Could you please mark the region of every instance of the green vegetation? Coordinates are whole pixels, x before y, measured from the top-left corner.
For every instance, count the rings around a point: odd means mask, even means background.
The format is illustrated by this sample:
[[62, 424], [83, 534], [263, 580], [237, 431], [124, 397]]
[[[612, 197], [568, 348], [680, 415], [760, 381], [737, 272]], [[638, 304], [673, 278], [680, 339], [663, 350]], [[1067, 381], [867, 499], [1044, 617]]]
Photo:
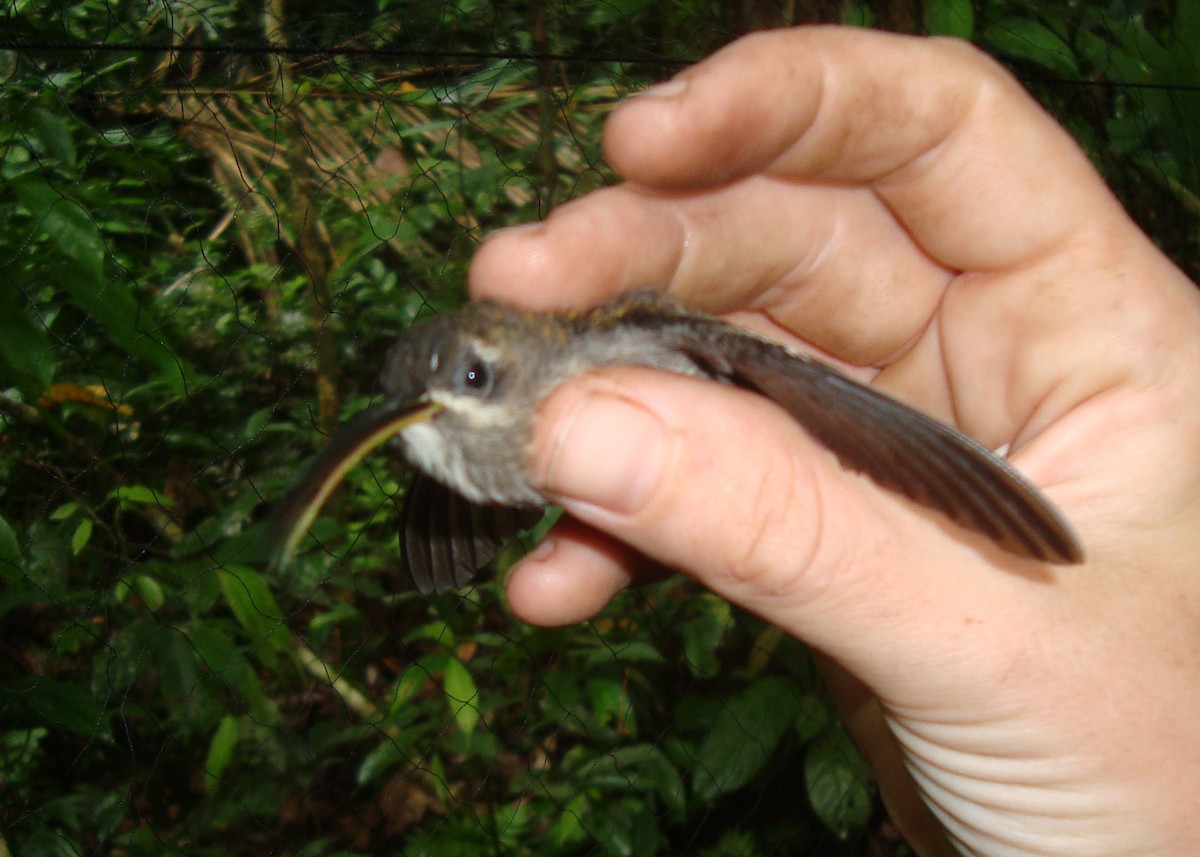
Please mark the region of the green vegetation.
[[[267, 574], [263, 564], [268, 513], [333, 427], [376, 395], [374, 377], [391, 338], [418, 316], [460, 303], [466, 265], [481, 236], [613, 180], [598, 154], [605, 109], [629, 91], [724, 43], [754, 18], [743, 4], [625, 0], [603, 3], [411, 3], [385, 0], [333, 12], [324, 4], [201, 2], [133, 7], [93, 1], [46, 8], [25, 1], [7, 4], [0, 70], [0, 286], [8, 308], [0, 323], [0, 854], [384, 854], [905, 854], [880, 814], [869, 777], [825, 700], [804, 647], [679, 578], [624, 596], [592, 624], [544, 632], [507, 615], [497, 583], [430, 600], [404, 590], [394, 528], [405, 472], [384, 455], [355, 470], [287, 575]], [[1198, 259], [1194, 225], [1200, 172], [1188, 141], [1196, 139], [1200, 14], [1189, 2], [1162, 16], [1150, 5], [928, 2], [921, 27], [977, 39], [1016, 69], [1083, 142], [1144, 226], [1178, 259]], [[850, 20], [895, 25], [896, 11], [879, 3], [846, 6]]]

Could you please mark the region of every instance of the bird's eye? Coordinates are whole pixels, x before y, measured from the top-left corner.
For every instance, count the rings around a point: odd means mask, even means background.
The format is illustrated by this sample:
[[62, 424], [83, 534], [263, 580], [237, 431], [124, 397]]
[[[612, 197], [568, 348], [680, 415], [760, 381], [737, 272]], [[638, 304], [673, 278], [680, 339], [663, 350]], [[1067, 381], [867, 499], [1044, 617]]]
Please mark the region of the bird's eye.
[[484, 361], [477, 359], [473, 359], [464, 364], [459, 381], [464, 391], [479, 394], [485, 394], [490, 391], [493, 383], [493, 376], [491, 367]]

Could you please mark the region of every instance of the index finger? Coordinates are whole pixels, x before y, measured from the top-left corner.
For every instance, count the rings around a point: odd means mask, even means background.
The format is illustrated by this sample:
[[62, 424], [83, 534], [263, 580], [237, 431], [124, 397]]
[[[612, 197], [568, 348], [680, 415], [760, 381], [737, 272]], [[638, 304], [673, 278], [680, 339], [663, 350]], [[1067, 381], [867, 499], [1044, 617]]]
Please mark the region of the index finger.
[[630, 181], [652, 188], [697, 188], [723, 184], [757, 173], [798, 181], [869, 184], [925, 250], [949, 269], [987, 271], [1007, 268], [1064, 242], [1073, 232], [1096, 225], [1098, 218], [1124, 218], [1120, 207], [1065, 131], [1036, 105], [1012, 77], [983, 53], [962, 41], [892, 35], [846, 28], [802, 28], [749, 35], [668, 81], [617, 107], [606, 125], [604, 152], [609, 162]]

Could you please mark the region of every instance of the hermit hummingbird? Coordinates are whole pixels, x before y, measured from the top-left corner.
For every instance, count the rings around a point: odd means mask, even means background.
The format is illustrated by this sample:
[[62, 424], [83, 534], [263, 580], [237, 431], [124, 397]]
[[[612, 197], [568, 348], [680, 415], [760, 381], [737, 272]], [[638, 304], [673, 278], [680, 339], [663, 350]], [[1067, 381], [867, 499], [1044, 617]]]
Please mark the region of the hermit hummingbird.
[[1006, 462], [964, 434], [812, 358], [651, 291], [638, 290], [589, 310], [538, 313], [484, 301], [419, 322], [404, 333], [388, 351], [380, 381], [384, 398], [337, 431], [277, 514], [276, 563], [287, 560], [326, 500], [350, 468], [378, 446], [397, 435], [404, 456], [417, 472], [406, 493], [402, 522], [402, 553], [415, 585], [424, 594], [466, 586], [512, 536], [536, 523], [547, 501], [529, 479], [526, 455], [539, 402], [563, 381], [596, 367], [620, 364], [646, 366], [736, 385], [772, 399], [838, 458], [842, 465], [987, 537], [1013, 555], [1067, 565], [1084, 559], [1081, 545], [1058, 510]]

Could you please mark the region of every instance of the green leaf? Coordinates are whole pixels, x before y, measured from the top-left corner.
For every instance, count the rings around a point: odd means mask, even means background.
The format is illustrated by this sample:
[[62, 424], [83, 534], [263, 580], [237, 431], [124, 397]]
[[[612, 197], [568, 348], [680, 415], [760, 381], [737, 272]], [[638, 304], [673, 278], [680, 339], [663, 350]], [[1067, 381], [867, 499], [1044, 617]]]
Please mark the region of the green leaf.
[[449, 789], [444, 762], [440, 754], [435, 754], [429, 761], [428, 766], [430, 776], [427, 780], [439, 802], [446, 804], [453, 801], [453, 797]]
[[680, 631], [684, 657], [691, 674], [700, 677], [713, 677], [718, 674], [720, 665], [717, 655], [717, 650], [726, 632], [731, 626], [731, 607], [725, 600], [707, 593], [692, 600], [700, 609], [700, 614], [682, 623]]
[[134, 586], [146, 607], [154, 612], [158, 612], [163, 606], [165, 602], [165, 598], [162, 588], [154, 578], [144, 574], [134, 576]]
[[456, 723], [461, 731], [467, 735], [471, 734], [480, 716], [478, 705], [478, 691], [474, 681], [464, 664], [456, 658], [448, 658], [444, 666], [443, 681], [443, 689]]
[[187, 626], [185, 632], [194, 647], [200, 663], [225, 686], [237, 692], [249, 707], [251, 716], [259, 723], [270, 724], [278, 721], [279, 715], [274, 703], [265, 696], [259, 676], [249, 663], [240, 648], [232, 643], [227, 628], [212, 622], [196, 621]]
[[630, 703], [625, 691], [624, 682], [604, 677], [598, 677], [587, 682], [586, 689], [593, 714], [597, 722], [603, 725], [619, 725], [629, 711]]
[[761, 771], [787, 730], [793, 726], [798, 708], [796, 689], [779, 677], [768, 677], [754, 683], [720, 709], [713, 726], [697, 753], [693, 775], [693, 786], [698, 799], [707, 801], [735, 790], [746, 784]]
[[37, 759], [41, 752], [41, 746], [49, 731], [41, 727], [0, 732], [0, 769], [3, 773], [6, 786], [11, 787], [18, 784], [24, 784], [30, 775], [37, 767]]
[[1039, 22], [1026, 18], [1006, 18], [985, 28], [983, 40], [994, 51], [1041, 65], [1067, 77], [1078, 78], [1080, 73], [1075, 56], [1071, 48], [1061, 37]]
[[93, 521], [89, 518], [83, 518], [77, 526], [72, 536], [71, 543], [72, 556], [77, 556], [87, 544], [90, 539], [93, 529]]
[[69, 127], [62, 117], [43, 108], [36, 108], [31, 111], [33, 133], [41, 143], [45, 152], [58, 160], [64, 168], [73, 171], [76, 164], [76, 148]]
[[398, 766], [412, 767], [419, 763], [419, 755], [416, 759], [411, 752], [418, 741], [433, 730], [436, 725], [434, 721], [427, 720], [404, 728], [389, 736], [378, 746], [366, 755], [359, 767], [356, 776], [357, 785], [365, 785]]
[[956, 37], [969, 40], [973, 36], [974, 24], [974, 15], [970, 0], [926, 0], [924, 10], [924, 23], [926, 31], [932, 35]]
[[109, 492], [106, 499], [116, 499], [123, 509], [130, 504], [137, 504], [154, 505], [168, 508], [174, 504], [171, 498], [156, 491], [147, 485], [137, 484], [133, 485], [120, 486]]
[[22, 552], [16, 533], [4, 517], [0, 515], [0, 562], [7, 566], [16, 566], [19, 570], [23, 563]]
[[75, 513], [78, 509], [78, 504], [74, 502], [67, 502], [55, 508], [48, 517], [53, 521], [61, 521], [66, 519]]
[[[388, 715], [392, 716], [404, 705], [410, 701], [425, 684], [429, 681], [432, 670], [426, 661], [432, 656], [427, 656], [406, 669], [397, 680], [389, 704]], [[445, 658], [441, 654], [432, 657]]]
[[[38, 232], [44, 233], [59, 252], [76, 264], [80, 282], [85, 290], [93, 290], [101, 285], [106, 250], [101, 234], [86, 210], [77, 202], [64, 196], [41, 178], [30, 175], [13, 182], [11, 187], [21, 204], [30, 212]], [[85, 303], [93, 303], [97, 297], [84, 291]]]
[[155, 671], [162, 700], [173, 719], [185, 729], [193, 726], [209, 698], [208, 689], [199, 681], [200, 669], [195, 646], [176, 628], [159, 635], [151, 642], [153, 661], [156, 667]]
[[205, 764], [205, 792], [211, 796], [217, 794], [224, 773], [232, 759], [239, 735], [238, 721], [232, 715], [226, 715], [221, 720], [210, 742]]
[[32, 398], [47, 388], [53, 381], [56, 367], [48, 336], [43, 325], [29, 318], [24, 312], [12, 308], [7, 312], [0, 314], [0, 378], [24, 390]]
[[228, 634], [222, 633], [220, 629], [207, 622], [195, 622], [186, 629], [186, 635], [191, 641], [204, 664], [216, 675], [221, 675], [244, 661], [243, 653], [230, 641]]
[[873, 792], [873, 782], [870, 770], [844, 729], [838, 728], [830, 737], [811, 748], [806, 756], [804, 774], [810, 801], [816, 814], [827, 827], [843, 841], [860, 832], [866, 825], [870, 817]]
[[617, 802], [610, 802], [596, 808], [596, 816], [591, 825], [592, 832], [601, 848], [601, 853], [613, 855], [627, 855], [631, 857], [659, 854], [663, 843], [657, 817], [645, 803], [634, 796]]
[[452, 648], [457, 644], [457, 639], [452, 628], [446, 622], [438, 620], [416, 627], [405, 636], [407, 640], [414, 641], [423, 639], [438, 643], [447, 648]]
[[869, 3], [857, 2], [849, 5], [849, 7], [844, 9], [842, 19], [842, 23], [847, 26], [866, 28], [872, 27], [873, 21], [873, 15]]
[[13, 681], [0, 691], [0, 699], [4, 700], [10, 722], [26, 721], [22, 725], [37, 724], [52, 728], [57, 727], [88, 737], [96, 737], [107, 732], [102, 704], [91, 692], [89, 688], [74, 684], [47, 679], [39, 676], [24, 676]]
[[686, 807], [686, 790], [678, 769], [659, 746], [651, 744], [634, 744], [603, 752], [586, 763], [583, 781], [588, 788], [602, 791], [640, 794], [644, 799], [653, 798], [660, 800], [674, 813], [681, 814]]
[[548, 836], [550, 843], [558, 847], [566, 846], [585, 841], [589, 839], [589, 832], [584, 823], [584, 819], [589, 813], [591, 800], [590, 796], [584, 793], [574, 795], [557, 815], [557, 819], [549, 832]]
[[242, 428], [241, 435], [244, 440], [248, 442], [256, 440], [261, 432], [268, 426], [274, 414], [274, 409], [270, 408], [264, 408], [253, 412], [247, 418], [245, 423]]
[[246, 566], [229, 565], [217, 573], [223, 595], [234, 615], [246, 631], [257, 656], [264, 665], [273, 669], [277, 664], [276, 653], [290, 651], [290, 636], [284, 620], [282, 611], [261, 575]]
[[171, 350], [150, 332], [156, 328], [147, 309], [140, 306], [130, 291], [117, 281], [103, 278], [107, 252], [102, 235], [89, 213], [80, 202], [66, 196], [41, 179], [31, 175], [13, 182], [12, 187], [19, 201], [32, 215], [36, 232], [45, 235], [62, 256], [73, 264], [59, 267], [56, 283], [80, 309], [94, 317], [113, 342], [127, 351], [157, 367], [163, 377], [176, 388], [181, 388], [185, 369]]
[[623, 663], [646, 662], [660, 662], [664, 660], [662, 653], [648, 642], [640, 640], [635, 640], [622, 643], [616, 642], [604, 647], [598, 648], [588, 654], [589, 665], [599, 666], [610, 665], [615, 660]]
[[833, 721], [828, 707], [823, 699], [815, 694], [806, 694], [799, 699], [797, 709], [797, 716], [795, 725], [796, 731], [802, 741], [806, 743], [829, 730]]

